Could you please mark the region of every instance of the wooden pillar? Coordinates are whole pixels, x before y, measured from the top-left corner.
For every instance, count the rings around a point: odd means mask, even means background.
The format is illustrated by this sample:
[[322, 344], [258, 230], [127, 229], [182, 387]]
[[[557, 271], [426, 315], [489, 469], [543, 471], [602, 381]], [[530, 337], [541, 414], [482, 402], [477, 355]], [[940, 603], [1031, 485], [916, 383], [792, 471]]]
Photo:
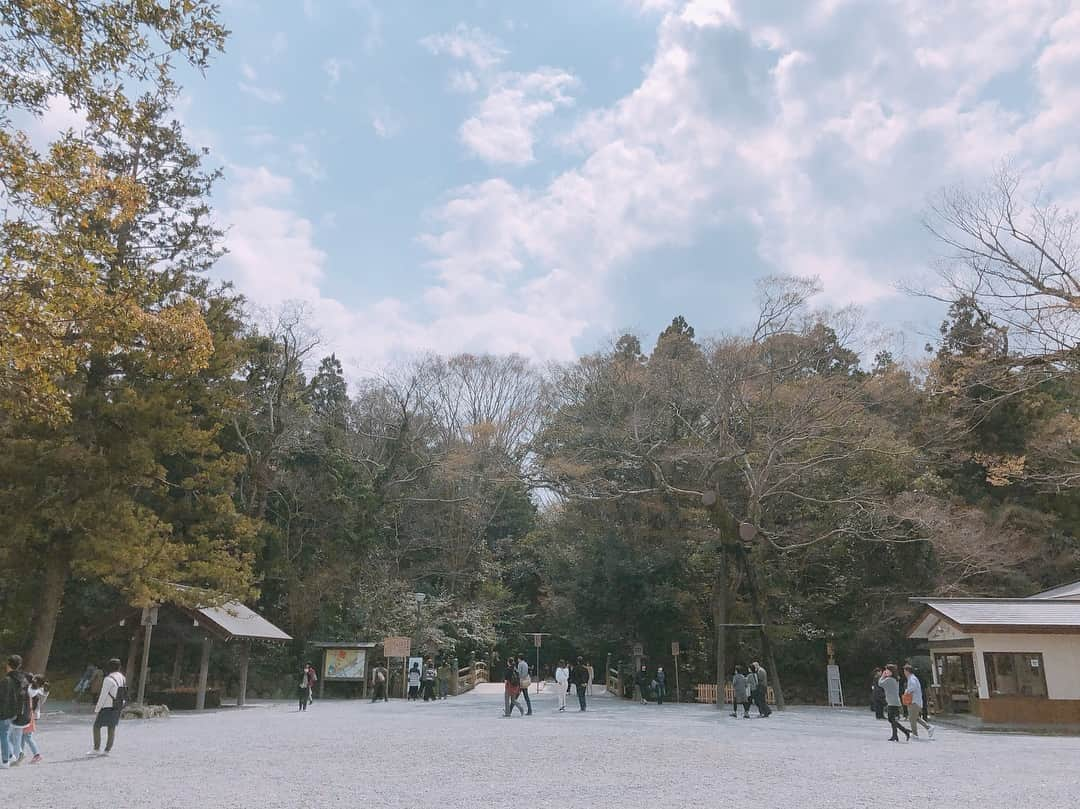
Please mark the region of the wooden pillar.
[[172, 672], [170, 680], [170, 688], [175, 689], [179, 687], [181, 675], [184, 652], [184, 642], [182, 638], [178, 638], [176, 644], [176, 648]]
[[196, 710], [204, 710], [208, 676], [208, 672], [211, 644], [211, 640], [209, 636], [205, 636], [202, 640], [202, 649], [196, 699]]
[[237, 707], [243, 707], [246, 703], [246, 696], [248, 677], [250, 650], [250, 639], [241, 640], [240, 657], [239, 689], [237, 697]]
[[144, 627], [139, 626], [134, 628], [129, 642], [129, 646], [125, 668], [125, 681], [130, 683], [134, 681], [136, 674], [137, 657]]
[[149, 654], [152, 636], [153, 626], [151, 623], [144, 626], [144, 638], [141, 661], [138, 691], [136, 702], [143, 705], [145, 695], [146, 683], [148, 676], [148, 670]]

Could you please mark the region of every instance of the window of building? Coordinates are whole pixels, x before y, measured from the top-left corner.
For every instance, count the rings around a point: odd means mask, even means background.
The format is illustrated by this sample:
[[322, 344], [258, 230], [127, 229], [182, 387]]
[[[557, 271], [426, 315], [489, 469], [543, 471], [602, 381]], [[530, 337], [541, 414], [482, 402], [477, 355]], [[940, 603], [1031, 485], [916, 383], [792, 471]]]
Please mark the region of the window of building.
[[989, 652], [983, 654], [985, 665], [989, 692], [991, 697], [1012, 695], [1046, 698], [1047, 693], [1042, 653], [1013, 653]]

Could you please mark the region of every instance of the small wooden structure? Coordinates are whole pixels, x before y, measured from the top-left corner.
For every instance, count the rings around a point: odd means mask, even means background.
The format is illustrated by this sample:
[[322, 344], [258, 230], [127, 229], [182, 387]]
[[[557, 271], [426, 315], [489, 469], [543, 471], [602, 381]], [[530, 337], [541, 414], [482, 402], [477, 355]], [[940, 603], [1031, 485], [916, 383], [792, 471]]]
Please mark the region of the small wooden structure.
[[910, 639], [924, 641], [930, 650], [933, 703], [943, 712], [969, 712], [978, 715], [984, 722], [1010, 724], [1080, 724], [1080, 581], [1023, 598], [925, 598], [911, 599], [921, 605], [920, 615], [907, 631]]
[[205, 710], [211, 647], [214, 642], [239, 645], [239, 684], [236, 706], [243, 707], [246, 701], [250, 647], [252, 641], [279, 643], [293, 640], [290, 636], [250, 609], [238, 602], [229, 602], [217, 607], [191, 607], [174, 603], [164, 603], [151, 608], [125, 607], [114, 612], [108, 619], [83, 633], [90, 638], [101, 636], [119, 627], [130, 632], [126, 671], [129, 684], [134, 683], [136, 675], [136, 657], [141, 650], [138, 683], [135, 702], [142, 702], [146, 691], [150, 648], [154, 634], [165, 634], [175, 645], [175, 654], [171, 676], [171, 688], [176, 689], [180, 682], [186, 646], [198, 644], [201, 651], [195, 703], [195, 710]]

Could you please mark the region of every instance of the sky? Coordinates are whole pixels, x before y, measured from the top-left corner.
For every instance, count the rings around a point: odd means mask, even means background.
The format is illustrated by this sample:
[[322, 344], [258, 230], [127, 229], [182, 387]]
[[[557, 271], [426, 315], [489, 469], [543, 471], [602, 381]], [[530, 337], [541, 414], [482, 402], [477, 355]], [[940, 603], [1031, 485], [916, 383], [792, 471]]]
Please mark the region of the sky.
[[211, 163], [225, 169], [215, 202], [230, 252], [216, 270], [264, 312], [302, 301], [322, 337], [324, 353], [337, 352], [351, 377], [374, 373], [400, 358], [424, 352], [517, 352], [541, 362], [564, 361], [605, 346], [626, 329], [651, 339], [680, 313], [704, 336], [743, 330], [753, 318], [755, 280], [777, 273], [819, 276], [822, 307], [857, 306], [902, 351], [917, 352], [943, 316], [940, 309], [900, 289], [927, 277], [940, 253], [921, 221], [932, 197], [954, 183], [983, 184], [1006, 159], [1030, 184], [1065, 204], [1080, 203], [1080, 3], [1061, 0], [547, 0], [221, 0], [229, 45], [205, 75], [185, 73], [181, 116], [193, 140], [211, 148]]

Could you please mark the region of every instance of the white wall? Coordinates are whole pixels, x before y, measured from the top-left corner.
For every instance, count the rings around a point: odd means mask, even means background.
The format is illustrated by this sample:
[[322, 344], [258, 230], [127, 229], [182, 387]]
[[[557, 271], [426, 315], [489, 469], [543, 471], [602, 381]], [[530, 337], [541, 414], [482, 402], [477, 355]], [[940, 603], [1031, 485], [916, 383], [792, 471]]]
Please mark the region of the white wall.
[[980, 698], [989, 698], [985, 665], [983, 652], [1015, 652], [1019, 653], [1042, 652], [1048, 695], [1050, 699], [1080, 699], [1080, 634], [1057, 634], [1051, 635], [986, 633], [974, 635], [976, 672]]

